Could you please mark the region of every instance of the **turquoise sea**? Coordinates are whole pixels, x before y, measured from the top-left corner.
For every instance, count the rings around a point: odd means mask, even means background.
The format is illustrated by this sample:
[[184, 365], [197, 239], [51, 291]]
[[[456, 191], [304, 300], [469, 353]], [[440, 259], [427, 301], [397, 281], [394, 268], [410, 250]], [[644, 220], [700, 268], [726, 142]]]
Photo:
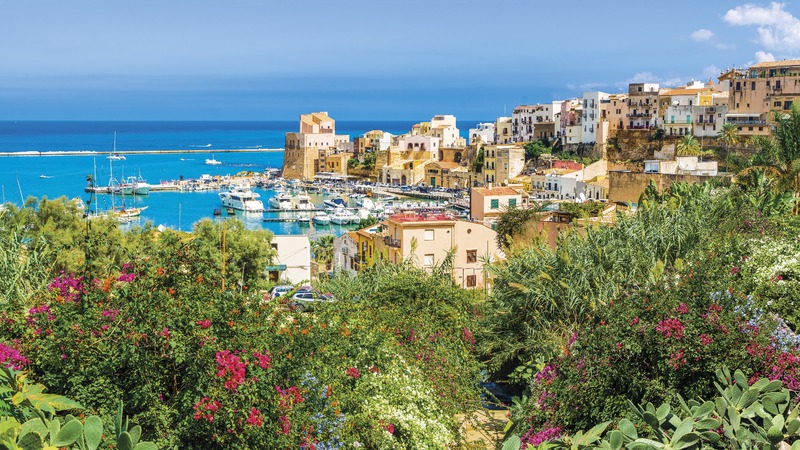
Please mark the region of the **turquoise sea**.
[[[0, 189], [3, 201], [21, 205], [29, 197], [54, 199], [60, 197], [89, 199], [89, 194], [84, 192], [87, 175], [94, 174], [98, 185], [107, 184], [112, 174], [116, 179], [139, 174], [151, 184], [180, 179], [198, 178], [202, 175], [233, 175], [241, 171], [261, 172], [269, 168], [282, 168], [283, 152], [277, 149], [283, 148], [285, 132], [297, 130], [298, 121], [263, 122], [0, 122], [0, 153], [43, 152], [43, 156], [0, 156]], [[213, 216], [214, 209], [221, 207], [217, 191], [202, 192], [157, 192], [135, 198], [136, 206], [149, 206], [140, 219], [127, 226], [143, 225], [147, 222], [187, 231], [200, 219]], [[294, 222], [262, 222], [267, 215], [237, 212], [236, 216], [250, 228], [267, 228], [278, 234], [341, 234], [344, 230], [335, 225], [325, 227], [301, 226]], [[407, 132], [414, 122], [357, 122], [337, 121], [337, 133], [355, 137], [374, 129], [400, 134]], [[111, 152], [116, 131], [116, 150], [125, 152], [125, 161], [109, 161], [105, 155], [56, 155], [60, 151]], [[99, 195], [96, 202], [100, 209], [110, 208], [112, 199], [109, 195]], [[188, 153], [160, 154], [135, 153], [144, 150], [180, 150]], [[271, 190], [256, 189], [265, 205], [273, 194]], [[477, 122], [458, 123], [463, 134]], [[203, 162], [213, 156], [222, 165], [210, 166]], [[230, 152], [238, 149], [257, 150], [252, 152]], [[131, 205], [133, 198], [125, 197], [126, 206]], [[119, 206], [121, 199], [116, 196], [114, 205]], [[322, 202], [321, 197], [312, 197], [312, 201]], [[226, 217], [224, 212], [219, 221]]]

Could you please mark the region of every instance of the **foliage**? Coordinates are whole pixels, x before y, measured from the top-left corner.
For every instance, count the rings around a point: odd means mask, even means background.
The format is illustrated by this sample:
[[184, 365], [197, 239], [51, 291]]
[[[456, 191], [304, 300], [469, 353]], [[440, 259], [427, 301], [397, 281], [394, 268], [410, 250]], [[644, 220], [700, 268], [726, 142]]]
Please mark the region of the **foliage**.
[[366, 170], [373, 170], [377, 159], [377, 151], [371, 151], [373, 152], [368, 152], [364, 154], [362, 163], [362, 167]]
[[474, 162], [473, 163], [473, 172], [476, 173], [482, 173], [483, 169], [484, 161], [484, 147], [481, 147], [478, 151]]
[[541, 242], [534, 242], [527, 248], [521, 248], [509, 254], [508, 259], [489, 266], [495, 277], [493, 294], [488, 301], [488, 314], [481, 329], [485, 331], [485, 350], [492, 368], [501, 369], [499, 376], [514, 368], [530, 368], [539, 356], [547, 358], [562, 347], [573, 333], [583, 326], [620, 294], [643, 285], [657, 264], [670, 265], [700, 243], [709, 230], [706, 224], [715, 222], [725, 211], [711, 201], [710, 187], [692, 188], [674, 185], [675, 194], [666, 202], [657, 202], [634, 216], [618, 216], [614, 227], [586, 227], [584, 235], [572, 232], [561, 235], [556, 250]]
[[590, 201], [582, 203], [559, 203], [559, 210], [561, 211], [570, 213], [572, 216], [580, 218], [587, 217], [597, 217], [599, 213], [608, 207], [608, 203]]
[[536, 140], [524, 144], [525, 154], [525, 160], [528, 161], [532, 160], [536, 160], [543, 154], [548, 154], [552, 152], [552, 149], [542, 140]]
[[539, 216], [543, 210], [549, 203], [535, 203], [529, 208], [519, 208], [513, 207], [506, 210], [500, 215], [495, 225], [497, 233], [497, 244], [502, 248], [508, 248], [511, 244], [514, 236], [524, 231], [526, 225]]
[[[406, 266], [378, 265], [357, 278], [338, 274], [320, 288], [342, 300], [321, 305], [309, 314], [288, 309], [285, 303], [266, 300], [252, 288], [263, 284], [263, 274], [247, 269], [261, 265], [270, 258], [268, 235], [247, 232], [232, 221], [224, 228], [210, 222], [197, 223], [192, 233], [144, 228], [123, 234], [105, 255], [99, 242], [93, 250], [107, 265], [64, 264], [64, 271], [35, 266], [49, 277], [0, 306], [2, 340], [14, 345], [0, 347], [0, 361], [23, 366], [48, 386], [58, 386], [57, 394], [76, 399], [108, 424], [118, 407], [115, 399], [124, 398], [131, 419], [141, 425], [141, 436], [167, 448], [332, 448], [356, 445], [373, 448], [439, 448], [457, 445], [460, 438], [455, 415], [479, 408], [480, 367], [472, 334], [482, 309], [479, 294], [457, 288], [443, 266], [432, 274]], [[66, 250], [95, 242], [95, 233], [106, 224], [78, 228], [76, 243], [64, 244]], [[48, 249], [48, 238], [20, 227], [19, 232]], [[36, 273], [32, 268], [14, 267], [20, 279]], [[38, 212], [23, 209], [34, 221]], [[11, 223], [19, 217], [3, 217]]]
[[311, 242], [311, 250], [315, 260], [319, 263], [324, 264], [326, 271], [331, 269], [331, 266], [333, 262], [333, 244], [335, 239], [333, 235], [322, 235]]
[[[580, 447], [612, 450], [625, 449], [657, 449], [668, 448], [680, 450], [701, 449], [722, 449], [779, 448], [779, 444], [794, 441], [792, 449], [800, 447], [800, 432], [799, 405], [792, 401], [790, 390], [784, 387], [781, 381], [764, 378], [749, 381], [742, 371], [737, 370], [732, 376], [728, 368], [716, 370], [718, 383], [714, 383], [718, 395], [712, 400], [704, 401], [700, 399], [686, 401], [678, 394], [678, 407], [673, 409], [669, 403], [663, 403], [657, 408], [651, 403], [638, 406], [628, 401], [633, 417], [641, 426], [626, 418], [619, 420], [613, 429], [601, 436], [612, 421], [600, 423], [585, 433], [580, 432], [574, 436], [554, 437], [546, 448], [560, 449]], [[521, 449], [522, 441], [518, 438], [509, 440], [504, 448]]]
[[678, 142], [676, 146], [676, 156], [697, 156], [701, 155], [702, 150], [699, 142], [693, 135], [687, 134], [682, 137]]

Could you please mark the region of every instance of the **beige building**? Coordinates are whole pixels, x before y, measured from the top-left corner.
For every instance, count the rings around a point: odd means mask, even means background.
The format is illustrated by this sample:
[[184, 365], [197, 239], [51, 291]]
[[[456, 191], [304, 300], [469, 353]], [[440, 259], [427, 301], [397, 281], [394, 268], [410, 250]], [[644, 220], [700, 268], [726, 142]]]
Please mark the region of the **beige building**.
[[645, 130], [658, 126], [658, 109], [659, 85], [655, 83], [629, 83], [628, 100], [628, 123], [627, 129], [640, 130]]
[[270, 280], [275, 282], [284, 281], [294, 284], [306, 283], [310, 281], [311, 277], [311, 257], [310, 242], [308, 236], [302, 235], [277, 235], [272, 238], [271, 244], [272, 248], [277, 252], [277, 256], [273, 262], [274, 264], [266, 268]]
[[509, 180], [517, 176], [524, 170], [525, 164], [525, 153], [524, 148], [514, 145], [488, 145], [484, 147], [484, 182], [488, 183], [507, 184]]
[[783, 60], [785, 61], [764, 62], [753, 65], [744, 72], [734, 71], [724, 74], [720, 78], [721, 82], [724, 78], [730, 79], [731, 84], [729, 90], [729, 111], [727, 115], [727, 121], [736, 124], [741, 135], [746, 136], [758, 134], [769, 134], [773, 111], [786, 112], [790, 110], [794, 102], [800, 99], [800, 60]]
[[497, 236], [495, 231], [484, 225], [455, 219], [451, 216], [442, 214], [398, 214], [390, 217], [383, 222], [381, 231], [376, 234], [376, 252], [395, 265], [409, 259], [416, 266], [429, 270], [442, 263], [452, 251], [452, 277], [459, 286], [470, 289], [487, 288], [489, 284], [488, 273], [484, 271], [484, 263], [505, 257], [497, 245]]
[[508, 187], [496, 187], [490, 186], [481, 188], [472, 188], [470, 192], [470, 215], [471, 219], [485, 224], [489, 224], [494, 221], [497, 217], [510, 208], [520, 208], [524, 206], [523, 203], [522, 195], [518, 190]]
[[338, 148], [346, 147], [350, 136], [335, 134], [335, 121], [328, 116], [327, 112], [317, 112], [309, 114], [300, 115], [299, 132], [287, 132], [285, 138], [285, 146], [282, 176], [288, 179], [313, 179], [316, 173], [326, 171], [326, 157], [330, 154], [336, 153]]
[[513, 142], [512, 123], [512, 118], [508, 117], [499, 117], [495, 123], [495, 144], [509, 144]]

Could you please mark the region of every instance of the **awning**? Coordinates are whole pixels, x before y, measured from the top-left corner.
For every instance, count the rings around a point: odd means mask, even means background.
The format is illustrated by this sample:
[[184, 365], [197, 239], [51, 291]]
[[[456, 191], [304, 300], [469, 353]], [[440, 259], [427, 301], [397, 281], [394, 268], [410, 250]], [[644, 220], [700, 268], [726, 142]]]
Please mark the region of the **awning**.
[[761, 114], [755, 113], [728, 113], [727, 112], [726, 117], [761, 117]]
[[272, 265], [270, 266], [266, 266], [266, 271], [270, 272], [273, 271], [284, 271], [288, 268], [287, 267], [286, 265]]

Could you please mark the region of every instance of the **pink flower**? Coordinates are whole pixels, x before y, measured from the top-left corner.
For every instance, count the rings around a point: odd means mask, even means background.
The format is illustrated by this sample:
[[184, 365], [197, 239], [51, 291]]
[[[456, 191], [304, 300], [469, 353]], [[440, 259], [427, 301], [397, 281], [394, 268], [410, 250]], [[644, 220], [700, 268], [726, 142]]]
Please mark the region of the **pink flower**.
[[713, 342], [713, 338], [710, 336], [706, 334], [702, 334], [699, 336], [700, 342], [701, 340], [702, 345], [706, 346], [712, 343]]
[[637, 317], [633, 317], [635, 318], [630, 322], [630, 326], [634, 326], [638, 324], [640, 320], [638, 316]]
[[729, 272], [731, 275], [735, 275], [739, 273], [740, 272], [740, 268], [736, 266], [733, 266], [729, 271]]
[[684, 326], [680, 320], [675, 318], [663, 319], [656, 327], [656, 331], [668, 338], [673, 338], [677, 340], [682, 339], [684, 331]]
[[259, 428], [263, 425], [263, 421], [261, 413], [257, 408], [251, 406], [247, 422], [250, 425]]
[[678, 350], [678, 351], [670, 355], [670, 359], [669, 363], [674, 370], [678, 370], [682, 365], [686, 364], [685, 354], [683, 350]]
[[467, 342], [468, 342], [473, 345], [475, 344], [475, 340], [473, 336], [473, 333], [466, 327], [464, 327], [462, 333], [462, 338]]
[[206, 329], [210, 327], [211, 326], [211, 322], [209, 319], [205, 319], [203, 320], [199, 320], [194, 323], [199, 326], [203, 329]]
[[689, 309], [687, 305], [685, 303], [681, 303], [676, 309], [676, 313], [677, 312], [680, 314], [685, 314], [689, 313]]
[[390, 434], [393, 434], [395, 429], [394, 428], [393, 424], [389, 423], [385, 428]]
[[281, 430], [283, 434], [289, 434], [290, 428], [290, 422], [286, 415], [282, 415], [279, 419], [280, 427], [281, 425]]
[[347, 369], [346, 370], [346, 375], [352, 378], [356, 379], [360, 377], [361, 375], [359, 371], [356, 367], [352, 367]]
[[228, 377], [224, 384], [224, 387], [234, 392], [239, 386], [245, 382], [246, 366], [239, 357], [227, 350], [216, 353], [216, 359], [218, 366], [217, 377], [221, 378]]
[[168, 340], [170, 339], [169, 330], [169, 329], [165, 327], [160, 334], [166, 339]]
[[253, 355], [258, 361], [257, 363], [253, 363], [264, 369], [268, 369], [271, 365], [271, 358], [268, 353], [260, 353], [254, 350]]
[[0, 365], [15, 370], [21, 370], [24, 366], [28, 364], [28, 360], [15, 349], [0, 342]]

